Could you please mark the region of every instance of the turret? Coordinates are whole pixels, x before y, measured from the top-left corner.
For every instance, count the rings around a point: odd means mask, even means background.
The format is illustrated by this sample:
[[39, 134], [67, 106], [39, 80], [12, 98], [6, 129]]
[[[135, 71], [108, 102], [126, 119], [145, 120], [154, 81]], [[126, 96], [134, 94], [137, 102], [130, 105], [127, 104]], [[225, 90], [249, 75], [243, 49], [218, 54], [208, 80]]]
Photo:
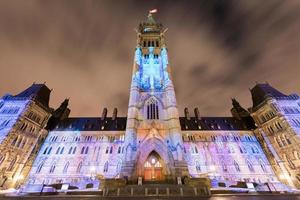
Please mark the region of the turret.
[[118, 113], [117, 108], [114, 108], [112, 118], [112, 120], [115, 120], [117, 117], [117, 111]]
[[185, 119], [186, 117], [189, 121], [190, 117], [189, 112], [187, 107], [186, 109], [185, 107], [184, 111]]
[[195, 117], [198, 121], [200, 119], [200, 115], [198, 107], [194, 108], [194, 110]]
[[102, 114], [101, 120], [104, 120], [107, 116], [107, 108], [104, 108]]
[[70, 99], [65, 99], [61, 104], [52, 114], [52, 115], [49, 120], [46, 127], [47, 130], [52, 130], [59, 122], [59, 121], [64, 119], [68, 117], [70, 113], [70, 109], [68, 108], [69, 100]]

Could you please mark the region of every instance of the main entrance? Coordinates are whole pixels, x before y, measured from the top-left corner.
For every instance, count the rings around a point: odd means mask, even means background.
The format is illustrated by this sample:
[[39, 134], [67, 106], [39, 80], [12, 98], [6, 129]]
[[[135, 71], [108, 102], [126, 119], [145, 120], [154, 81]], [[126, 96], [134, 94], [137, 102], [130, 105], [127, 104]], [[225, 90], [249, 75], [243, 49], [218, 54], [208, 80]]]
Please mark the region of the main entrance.
[[162, 160], [160, 156], [155, 152], [151, 152], [146, 160], [144, 164], [144, 180], [147, 181], [157, 181], [162, 180], [164, 179], [163, 170]]

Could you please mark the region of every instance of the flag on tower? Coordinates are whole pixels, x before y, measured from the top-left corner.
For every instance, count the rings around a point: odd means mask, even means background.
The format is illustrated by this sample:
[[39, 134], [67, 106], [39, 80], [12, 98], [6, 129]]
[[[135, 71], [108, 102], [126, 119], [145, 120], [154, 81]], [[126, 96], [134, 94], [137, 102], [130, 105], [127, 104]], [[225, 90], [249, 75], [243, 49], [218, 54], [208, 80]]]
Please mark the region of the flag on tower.
[[154, 13], [157, 13], [159, 11], [157, 9], [153, 9], [148, 12], [152, 14]]

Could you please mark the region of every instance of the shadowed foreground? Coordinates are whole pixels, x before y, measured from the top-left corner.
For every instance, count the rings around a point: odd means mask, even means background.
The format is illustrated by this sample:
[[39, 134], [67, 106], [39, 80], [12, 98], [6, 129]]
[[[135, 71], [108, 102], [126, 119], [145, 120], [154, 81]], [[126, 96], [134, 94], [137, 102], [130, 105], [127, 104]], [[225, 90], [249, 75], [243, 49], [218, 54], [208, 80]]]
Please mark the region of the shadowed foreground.
[[[295, 200], [299, 199], [300, 200], [300, 194], [296, 195], [279, 195], [265, 194], [263, 195], [214, 195], [210, 197], [158, 197], [152, 196], [154, 197], [143, 197], [145, 199], [173, 199], [171, 200], [179, 199], [183, 199], [187, 200], [191, 199], [196, 199], [223, 200], [266, 200], [270, 199], [275, 200]], [[120, 200], [139, 199], [142, 197], [103, 197], [98, 195], [55, 195], [51, 196], [21, 196], [15, 197], [17, 196], [5, 197], [0, 197], [1, 200], [10, 200], [15, 199], [19, 200], [42, 199], [49, 199], [49, 200], [53, 199], [53, 200], [57, 199], [61, 200], [68, 199], [75, 199], [82, 200], [95, 199], [102, 200], [109, 199], [111, 200], [116, 199]]]

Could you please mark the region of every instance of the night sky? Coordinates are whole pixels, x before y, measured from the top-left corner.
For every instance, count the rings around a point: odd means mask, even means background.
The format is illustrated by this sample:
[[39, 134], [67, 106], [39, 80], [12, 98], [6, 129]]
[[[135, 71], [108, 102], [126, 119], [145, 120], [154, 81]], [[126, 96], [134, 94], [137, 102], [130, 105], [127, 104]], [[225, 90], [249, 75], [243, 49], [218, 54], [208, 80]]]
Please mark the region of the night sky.
[[251, 97], [249, 91], [257, 82], [268, 82], [276, 88], [285, 93], [300, 93], [300, 1], [296, 0], [283, 1], [275, 0], [264, 1], [258, 0], [238, 1], [195, 0], [197, 1], [185, 0], [180, 1], [172, 0], [106, 0], [40, 1], [0, 0], [0, 95], [7, 93], [15, 94], [23, 90], [34, 82], [46, 83], [49, 88], [53, 88], [50, 105], [55, 108], [66, 98], [70, 98], [71, 116], [100, 116], [104, 107], [108, 107], [110, 116], [114, 107], [118, 107], [120, 115], [126, 115], [127, 109], [136, 37], [134, 29], [140, 21], [145, 20], [149, 9], [158, 8], [158, 13], [153, 17], [168, 28], [167, 41], [170, 62], [180, 114], [185, 106], [191, 109], [198, 106], [202, 116], [219, 116], [230, 115], [231, 97], [236, 97], [245, 108], [251, 107]]

